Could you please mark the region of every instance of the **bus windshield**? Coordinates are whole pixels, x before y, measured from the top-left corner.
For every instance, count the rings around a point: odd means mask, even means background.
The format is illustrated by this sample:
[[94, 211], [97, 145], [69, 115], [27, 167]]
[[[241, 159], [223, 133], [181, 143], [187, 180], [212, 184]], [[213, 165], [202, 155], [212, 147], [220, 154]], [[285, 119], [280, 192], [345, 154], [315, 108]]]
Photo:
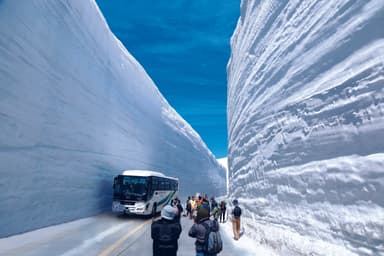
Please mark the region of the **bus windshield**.
[[148, 190], [148, 177], [132, 176], [123, 176], [119, 175], [115, 185], [115, 193], [126, 195], [129, 195], [142, 196], [146, 194]]

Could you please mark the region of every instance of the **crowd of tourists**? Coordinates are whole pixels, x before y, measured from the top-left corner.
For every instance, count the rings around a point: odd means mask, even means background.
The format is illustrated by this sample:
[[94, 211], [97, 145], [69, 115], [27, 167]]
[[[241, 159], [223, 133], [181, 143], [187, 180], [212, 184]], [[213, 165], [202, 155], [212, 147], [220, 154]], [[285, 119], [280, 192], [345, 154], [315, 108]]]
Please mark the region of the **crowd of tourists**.
[[[209, 198], [207, 194], [199, 195], [193, 196], [189, 196], [183, 208], [180, 200], [176, 198], [163, 208], [161, 212], [161, 218], [152, 223], [151, 232], [151, 236], [153, 240], [153, 256], [176, 256], [178, 248], [178, 240], [182, 230], [180, 222], [180, 217], [185, 217], [194, 221], [188, 232], [189, 236], [196, 239], [195, 244], [196, 256], [216, 256], [222, 251], [223, 247], [220, 231], [219, 223], [223, 223], [228, 220], [227, 205], [224, 199], [217, 203], [214, 197]], [[240, 237], [240, 223], [241, 209], [236, 198], [232, 203], [234, 207], [231, 212], [231, 216], [234, 238], [237, 241]]]

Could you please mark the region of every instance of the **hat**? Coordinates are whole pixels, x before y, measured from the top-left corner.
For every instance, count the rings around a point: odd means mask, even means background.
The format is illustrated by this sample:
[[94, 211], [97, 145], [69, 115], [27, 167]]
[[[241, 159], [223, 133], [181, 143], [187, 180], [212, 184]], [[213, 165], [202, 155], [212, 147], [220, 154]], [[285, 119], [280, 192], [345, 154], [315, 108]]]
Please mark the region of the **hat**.
[[175, 215], [175, 210], [172, 206], [168, 205], [166, 205], [161, 211], [161, 217], [168, 220], [173, 220], [173, 219]]
[[200, 208], [204, 208], [207, 209], [209, 215], [210, 210], [210, 206], [208, 201], [203, 201], [201, 204]]
[[209, 215], [209, 211], [208, 209], [204, 207], [200, 207], [197, 212], [197, 214], [196, 218], [198, 222], [203, 219], [209, 218], [210, 214]]

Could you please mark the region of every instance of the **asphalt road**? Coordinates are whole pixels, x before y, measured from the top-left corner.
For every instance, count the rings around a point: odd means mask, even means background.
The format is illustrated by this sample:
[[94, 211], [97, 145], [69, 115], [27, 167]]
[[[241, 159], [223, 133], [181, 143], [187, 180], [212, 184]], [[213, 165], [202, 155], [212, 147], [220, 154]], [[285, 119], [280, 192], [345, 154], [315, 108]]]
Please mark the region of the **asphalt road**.
[[[150, 234], [150, 223], [142, 229], [133, 235], [131, 239], [125, 243], [120, 246], [112, 255], [121, 256], [130, 256], [135, 255], [152, 256], [152, 242]], [[183, 217], [181, 220], [182, 232], [178, 242], [179, 245], [178, 256], [195, 256], [195, 247], [194, 245], [195, 239], [188, 236], [188, 232], [193, 223], [193, 221], [188, 218]], [[232, 238], [228, 236], [225, 232], [221, 232], [222, 237], [223, 241], [223, 251], [218, 255], [223, 256], [240, 256], [249, 255], [249, 253], [243, 251], [239, 248], [235, 247]]]
[[[122, 256], [152, 256], [152, 240], [150, 236], [150, 227], [153, 219], [130, 217], [117, 217], [110, 214], [104, 214], [38, 230], [6, 238], [0, 239], [0, 255], [15, 256], [40, 256], [51, 255], [74, 256], [78, 255], [113, 256], [117, 255]], [[181, 221], [182, 227], [182, 232], [179, 241], [179, 247], [178, 256], [194, 256], [195, 254], [193, 238], [188, 237], [188, 231], [193, 223], [190, 219], [183, 217]], [[221, 232], [223, 240], [223, 250], [220, 256], [250, 255], [235, 246], [233, 240], [225, 232]]]

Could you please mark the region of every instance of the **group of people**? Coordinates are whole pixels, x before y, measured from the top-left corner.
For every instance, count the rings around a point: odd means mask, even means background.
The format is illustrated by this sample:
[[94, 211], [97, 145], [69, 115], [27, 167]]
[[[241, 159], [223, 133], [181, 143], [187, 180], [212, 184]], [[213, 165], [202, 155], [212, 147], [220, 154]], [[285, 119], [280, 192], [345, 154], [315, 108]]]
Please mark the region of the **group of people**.
[[223, 222], [224, 224], [226, 217], [225, 219], [226, 213], [226, 203], [224, 200], [219, 203], [218, 204], [213, 196], [209, 202], [208, 197], [208, 195], [206, 194], [203, 196], [197, 196], [196, 198], [193, 196], [189, 196], [186, 203], [186, 212], [185, 216], [189, 216], [190, 218], [191, 219], [195, 217], [199, 208], [202, 205], [210, 210], [210, 214], [216, 221]]
[[[195, 244], [196, 256], [216, 256], [222, 249], [222, 243], [219, 231], [219, 222], [225, 222], [225, 216], [227, 208], [224, 200], [219, 203], [212, 197], [209, 202], [208, 195], [202, 196], [189, 196], [185, 206], [186, 210], [183, 215], [184, 210], [179, 199], [177, 198], [171, 201], [171, 203], [163, 208], [161, 212], [161, 219], [153, 222], [151, 229], [151, 236], [153, 240], [153, 256], [176, 256], [178, 248], [178, 240], [182, 230], [179, 217], [184, 216], [188, 217], [194, 221], [188, 233], [189, 236], [196, 239]], [[234, 240], [238, 240], [240, 236], [240, 222], [241, 210], [236, 199], [233, 202], [234, 207], [231, 213], [234, 236]]]

